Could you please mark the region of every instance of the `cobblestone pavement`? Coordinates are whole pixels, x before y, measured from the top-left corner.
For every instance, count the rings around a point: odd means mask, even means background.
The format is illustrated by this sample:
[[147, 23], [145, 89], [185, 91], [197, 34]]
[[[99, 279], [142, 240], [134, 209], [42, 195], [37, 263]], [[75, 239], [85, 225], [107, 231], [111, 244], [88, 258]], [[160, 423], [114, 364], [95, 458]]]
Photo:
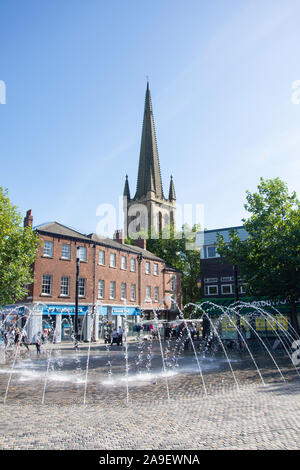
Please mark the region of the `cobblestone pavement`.
[[[76, 356], [69, 348], [56, 348], [51, 355], [38, 360], [33, 356], [17, 363], [20, 373], [12, 374], [6, 402], [0, 405], [0, 449], [160, 449], [172, 450], [231, 449], [299, 449], [300, 415], [300, 381], [296, 371], [288, 365], [284, 357], [277, 357], [285, 382], [276, 367], [262, 359], [256, 358], [266, 385], [262, 384], [256, 369], [250, 366], [245, 357], [232, 363], [234, 377], [227, 363], [212, 357], [207, 366], [202, 362], [206, 394], [200, 374], [183, 366], [181, 373], [167, 378], [162, 375], [140, 383], [123, 381], [104, 386], [101, 380], [107, 378], [107, 353], [104, 346], [92, 348], [89, 360], [88, 381], [82, 380], [86, 375], [87, 349], [83, 347]], [[124, 369], [124, 358], [116, 348], [110, 354], [113, 377], [122, 363]], [[0, 369], [0, 395], [5, 396], [9, 376], [7, 366], [3, 364]], [[40, 404], [45, 389], [45, 404]], [[44, 384], [48, 365], [48, 383]], [[161, 360], [158, 355], [153, 362]], [[82, 404], [85, 395], [87, 404]], [[80, 379], [70, 381], [70, 377]], [[135, 361], [131, 358], [131, 367]]]

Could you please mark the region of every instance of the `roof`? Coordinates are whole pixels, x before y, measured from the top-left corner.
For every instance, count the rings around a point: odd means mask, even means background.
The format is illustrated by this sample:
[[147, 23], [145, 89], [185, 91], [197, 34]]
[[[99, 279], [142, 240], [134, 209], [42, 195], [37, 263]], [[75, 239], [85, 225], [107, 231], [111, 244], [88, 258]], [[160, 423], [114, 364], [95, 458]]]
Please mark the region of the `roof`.
[[69, 237], [77, 239], [82, 239], [86, 241], [90, 241], [90, 239], [85, 235], [71, 228], [54, 221], [54, 222], [45, 223], [35, 227], [36, 232], [50, 233], [48, 234], [59, 235]]
[[133, 245], [123, 244], [107, 237], [101, 237], [96, 234], [85, 235], [69, 227], [63, 225], [57, 222], [49, 222], [35, 227], [35, 229], [38, 233], [42, 233], [51, 235], [55, 235], [59, 236], [83, 241], [109, 247], [115, 249], [136, 254], [142, 254], [144, 258], [160, 261], [165, 261], [151, 252], [142, 248]]

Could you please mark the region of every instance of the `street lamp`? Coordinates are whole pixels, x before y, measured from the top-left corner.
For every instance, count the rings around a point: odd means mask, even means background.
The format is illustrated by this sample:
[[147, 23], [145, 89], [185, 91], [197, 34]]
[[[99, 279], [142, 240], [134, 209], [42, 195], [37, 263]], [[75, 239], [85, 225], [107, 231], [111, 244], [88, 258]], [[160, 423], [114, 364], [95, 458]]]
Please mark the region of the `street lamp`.
[[77, 350], [78, 346], [78, 336], [79, 338], [78, 331], [78, 308], [79, 288], [79, 277], [80, 257], [80, 247], [77, 247], [76, 254], [76, 280], [75, 299], [75, 347]]
[[[236, 303], [240, 302], [239, 301], [239, 290], [238, 273], [238, 269], [237, 264], [234, 264], [234, 281], [235, 295], [235, 299]], [[239, 308], [238, 303], [236, 306], [236, 313], [237, 311], [236, 318], [236, 324], [238, 331], [238, 341], [239, 349], [241, 349], [241, 345], [240, 328], [240, 323]]]

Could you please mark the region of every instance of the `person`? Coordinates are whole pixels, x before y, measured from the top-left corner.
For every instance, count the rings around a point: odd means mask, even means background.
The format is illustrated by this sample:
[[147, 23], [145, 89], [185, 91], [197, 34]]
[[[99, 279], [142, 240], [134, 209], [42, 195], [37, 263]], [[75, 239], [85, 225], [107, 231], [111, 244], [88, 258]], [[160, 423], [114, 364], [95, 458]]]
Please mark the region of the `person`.
[[41, 340], [38, 334], [36, 338], [36, 344], [35, 342], [37, 354], [38, 357], [41, 353]]
[[25, 329], [23, 329], [22, 332], [21, 341], [21, 345], [24, 345], [26, 348], [29, 353], [29, 349], [27, 339], [27, 333]]
[[117, 343], [117, 345], [119, 345], [118, 338], [118, 334], [116, 329], [114, 329], [112, 335], [111, 347], [114, 344], [112, 343]]
[[242, 342], [241, 340], [242, 345], [242, 349], [245, 349], [247, 341], [247, 335], [246, 330], [244, 325], [241, 326], [241, 330]]
[[21, 336], [19, 328], [17, 327], [15, 330], [15, 336], [14, 341], [16, 346], [18, 347], [19, 345]]
[[119, 344], [123, 345], [122, 338], [123, 334], [123, 330], [121, 326], [119, 326], [118, 335], [118, 346]]

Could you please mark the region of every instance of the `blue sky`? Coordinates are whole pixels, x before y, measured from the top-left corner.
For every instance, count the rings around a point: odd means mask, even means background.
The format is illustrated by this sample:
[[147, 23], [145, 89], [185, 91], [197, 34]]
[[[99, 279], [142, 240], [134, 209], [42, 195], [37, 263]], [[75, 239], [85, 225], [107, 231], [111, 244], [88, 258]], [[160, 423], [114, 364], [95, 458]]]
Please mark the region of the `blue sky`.
[[96, 216], [96, 208], [103, 203], [118, 205], [118, 199], [123, 191], [125, 175], [129, 175], [131, 194], [135, 191], [147, 75], [149, 76], [164, 190], [167, 195], [170, 175], [174, 177], [178, 204], [204, 204], [205, 225], [208, 229], [239, 225], [244, 214], [245, 190], [254, 191], [261, 176], [268, 178], [279, 176], [300, 196], [300, 106], [292, 102], [292, 83], [300, 78], [299, 46], [300, 42], [299, 16], [300, 2], [296, 0], [141, 0], [0, 0], [0, 79], [6, 83], [6, 105], [0, 104], [0, 130], [1, 186], [8, 188], [11, 200], [23, 213], [32, 208], [35, 224], [55, 220], [88, 233], [95, 231], [100, 218]]

